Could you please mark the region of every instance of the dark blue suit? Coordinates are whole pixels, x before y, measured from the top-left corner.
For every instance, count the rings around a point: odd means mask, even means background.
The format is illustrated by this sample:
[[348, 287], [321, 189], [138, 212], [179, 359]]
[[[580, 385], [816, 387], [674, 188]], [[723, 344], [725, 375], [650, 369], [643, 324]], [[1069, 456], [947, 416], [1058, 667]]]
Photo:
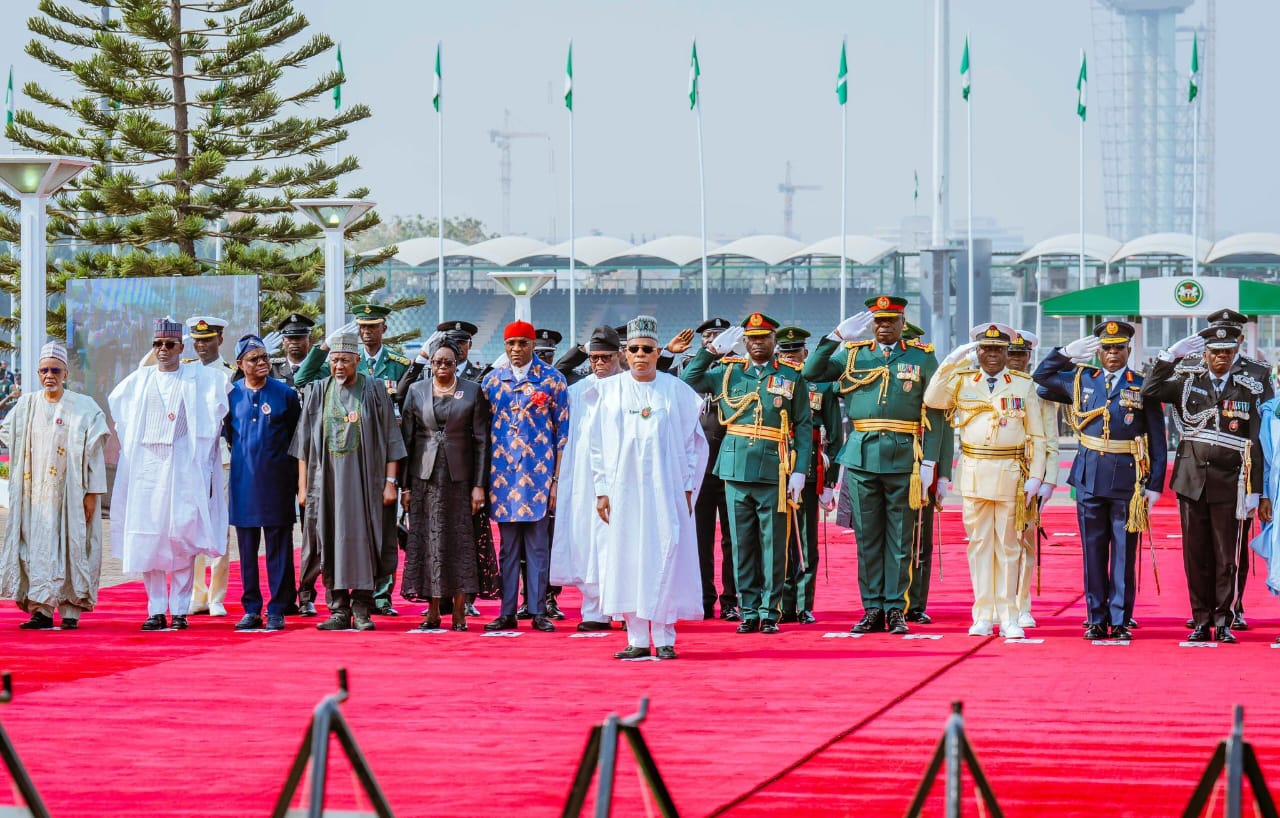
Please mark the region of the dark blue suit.
[[[1078, 520], [1082, 538], [1088, 624], [1117, 627], [1125, 625], [1132, 616], [1136, 589], [1136, 560], [1139, 534], [1126, 532], [1129, 502], [1133, 495], [1137, 467], [1131, 454], [1093, 451], [1080, 445], [1067, 482], [1076, 489]], [[1117, 376], [1109, 393], [1106, 389], [1106, 372], [1099, 368], [1075, 365], [1058, 347], [1040, 363], [1033, 376], [1042, 396], [1069, 405], [1073, 402], [1076, 376], [1079, 371], [1082, 413], [1106, 406], [1108, 411], [1085, 424], [1081, 434], [1103, 438], [1104, 416], [1108, 417], [1109, 437], [1111, 441], [1130, 441], [1146, 434], [1151, 469], [1144, 487], [1155, 492], [1162, 491], [1167, 462], [1167, 447], [1164, 419], [1160, 402], [1141, 400], [1142, 376], [1128, 368]]]
[[292, 531], [296, 516], [297, 460], [288, 453], [301, 411], [299, 399], [293, 388], [278, 380], [268, 377], [263, 387], [256, 392], [247, 387], [244, 380], [236, 381], [229, 394], [229, 409], [224, 425], [224, 435], [230, 444], [229, 521], [236, 528], [243, 586], [242, 603], [246, 614], [260, 616], [263, 602], [259, 581], [258, 552], [260, 539], [265, 535], [268, 582], [271, 595], [267, 610], [270, 616], [281, 616], [295, 600]]

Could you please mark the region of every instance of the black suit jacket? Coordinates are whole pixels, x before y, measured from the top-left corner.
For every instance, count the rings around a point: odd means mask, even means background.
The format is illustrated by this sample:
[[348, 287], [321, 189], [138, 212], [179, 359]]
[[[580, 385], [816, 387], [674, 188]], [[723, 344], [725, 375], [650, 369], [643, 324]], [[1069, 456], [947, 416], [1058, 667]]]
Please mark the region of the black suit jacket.
[[[443, 444], [452, 480], [483, 488], [487, 485], [490, 418], [489, 404], [479, 384], [459, 378], [454, 393], [457, 397], [447, 401], [443, 425], [437, 422], [433, 404], [432, 379], [424, 379], [412, 384], [405, 398], [401, 416], [401, 429], [408, 452], [406, 463], [409, 476], [421, 479], [430, 478], [439, 448]], [[408, 487], [408, 480], [403, 480], [403, 486]]]

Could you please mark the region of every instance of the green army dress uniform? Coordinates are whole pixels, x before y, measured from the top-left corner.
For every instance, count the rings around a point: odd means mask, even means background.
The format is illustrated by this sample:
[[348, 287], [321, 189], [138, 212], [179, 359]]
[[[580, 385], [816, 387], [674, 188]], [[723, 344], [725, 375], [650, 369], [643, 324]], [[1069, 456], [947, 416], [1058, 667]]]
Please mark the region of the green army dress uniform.
[[[812, 426], [807, 387], [797, 365], [775, 359], [758, 366], [744, 357], [723, 356], [719, 360], [706, 348], [701, 348], [687, 366], [681, 378], [696, 391], [712, 394], [726, 432], [715, 466], [715, 475], [724, 480], [733, 540], [735, 572], [744, 627], [752, 630], [766, 623], [776, 624], [781, 617], [787, 554], [788, 503], [785, 497], [787, 476], [792, 470], [807, 474], [812, 453]], [[743, 323], [749, 331], [771, 333], [778, 324], [756, 312]], [[780, 469], [780, 447], [794, 460], [790, 468]]]
[[[383, 382], [397, 407], [403, 402], [403, 396], [397, 395], [397, 384], [413, 362], [384, 344], [370, 366], [369, 356], [361, 352], [356, 373], [379, 379]], [[300, 391], [309, 383], [328, 377], [331, 373], [327, 358], [329, 351], [316, 344], [294, 373], [294, 387]], [[375, 611], [384, 615], [396, 615], [391, 603], [395, 574], [394, 569], [391, 574], [376, 577], [374, 596]], [[381, 305], [365, 304], [352, 307], [356, 324], [371, 324], [384, 323], [392, 310]]]
[[[805, 378], [820, 382], [836, 382], [852, 426], [836, 461], [844, 467], [858, 549], [860, 595], [865, 612], [905, 611], [913, 605], [907, 600], [911, 583], [912, 553], [919, 497], [912, 497], [912, 484], [921, 461], [939, 462], [943, 434], [948, 431], [941, 411], [923, 408], [923, 393], [938, 366], [932, 347], [917, 340], [899, 341], [884, 351], [876, 340], [841, 342], [824, 336], [804, 367]], [[882, 295], [868, 300], [874, 314], [902, 314], [907, 300]]]

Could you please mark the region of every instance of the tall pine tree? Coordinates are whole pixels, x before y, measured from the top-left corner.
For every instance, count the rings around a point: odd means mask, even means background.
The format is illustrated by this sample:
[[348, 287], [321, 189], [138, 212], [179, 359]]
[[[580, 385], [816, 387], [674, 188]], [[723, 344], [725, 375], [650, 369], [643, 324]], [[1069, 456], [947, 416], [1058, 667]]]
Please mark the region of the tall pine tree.
[[[345, 80], [338, 69], [315, 75], [307, 63], [328, 53], [331, 62], [334, 43], [326, 34], [307, 34], [309, 22], [286, 0], [41, 0], [38, 14], [27, 22], [34, 35], [26, 53], [76, 84], [78, 95], [64, 100], [34, 81], [24, 84], [24, 96], [50, 111], [19, 110], [5, 135], [22, 149], [92, 158], [98, 164], [80, 177], [51, 207], [50, 238], [77, 246], [74, 256], [50, 267], [49, 293], [61, 292], [69, 277], [259, 274], [262, 324], [268, 328], [288, 312], [319, 313], [317, 293], [323, 288], [323, 253], [318, 228], [301, 218], [290, 205], [292, 198], [337, 196], [340, 177], [360, 167], [355, 156], [335, 157], [349, 126], [372, 116], [365, 104], [328, 109], [329, 94]], [[386, 252], [352, 259], [348, 281], [391, 256]], [[17, 264], [8, 258], [0, 261], [0, 286], [15, 291]], [[382, 276], [371, 276], [362, 287], [347, 290], [350, 301], [382, 285]], [[0, 238], [16, 239], [18, 226], [10, 214], [0, 219]], [[50, 313], [50, 333], [57, 338], [65, 331], [65, 310]], [[371, 211], [347, 232], [354, 236], [380, 223]], [[223, 260], [215, 266], [215, 239], [223, 239]], [[343, 195], [363, 198], [369, 191], [354, 188]], [[407, 299], [399, 307], [422, 301]]]

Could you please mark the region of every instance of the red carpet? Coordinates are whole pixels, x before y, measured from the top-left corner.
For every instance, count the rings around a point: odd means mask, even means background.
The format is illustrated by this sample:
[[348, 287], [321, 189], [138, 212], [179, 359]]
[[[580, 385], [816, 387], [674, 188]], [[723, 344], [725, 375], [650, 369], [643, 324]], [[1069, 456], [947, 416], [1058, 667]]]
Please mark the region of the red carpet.
[[[621, 631], [600, 639], [570, 638], [574, 616], [553, 635], [523, 630], [516, 639], [482, 637], [475, 619], [469, 633], [409, 634], [421, 606], [400, 603], [401, 619], [379, 619], [376, 634], [319, 633], [311, 620], [292, 619], [281, 634], [236, 634], [237, 604], [227, 619], [195, 617], [188, 633], [140, 633], [146, 603], [139, 582], [111, 589], [78, 633], [17, 631], [22, 615], [12, 608], [0, 614], [0, 666], [15, 674], [15, 699], [0, 716], [55, 816], [237, 816], [269, 812], [315, 702], [334, 689], [336, 667], [349, 668], [352, 697], [343, 709], [397, 816], [557, 815], [590, 726], [610, 711], [629, 715], [642, 695], [653, 699], [645, 734], [682, 815], [902, 815], [940, 733], [951, 699], [965, 700], [970, 737], [1009, 815], [1082, 815], [1105, 803], [1111, 815], [1166, 815], [1181, 809], [1212, 747], [1228, 730], [1231, 704], [1246, 705], [1246, 731], [1267, 771], [1280, 759], [1280, 704], [1267, 694], [1277, 607], [1256, 578], [1247, 597], [1254, 629], [1238, 645], [1206, 649], [1178, 648], [1187, 608], [1174, 508], [1161, 506], [1156, 512], [1161, 591], [1157, 597], [1147, 554], [1137, 616], [1143, 625], [1132, 647], [1095, 647], [1080, 640], [1080, 558], [1072, 508], [1049, 510], [1041, 595], [1034, 601], [1042, 644], [1012, 644], [966, 636], [970, 595], [958, 509], [944, 513], [942, 568], [930, 607], [936, 625], [914, 629], [942, 639], [822, 638], [825, 632], [846, 632], [857, 606], [852, 536], [829, 527], [829, 579], [819, 579], [819, 625], [786, 627], [780, 636], [738, 636], [722, 621], [681, 625], [676, 662], [617, 663], [610, 655], [625, 643]], [[647, 814], [632, 763], [620, 767], [614, 815]], [[360, 806], [344, 762], [331, 761], [330, 807]]]

